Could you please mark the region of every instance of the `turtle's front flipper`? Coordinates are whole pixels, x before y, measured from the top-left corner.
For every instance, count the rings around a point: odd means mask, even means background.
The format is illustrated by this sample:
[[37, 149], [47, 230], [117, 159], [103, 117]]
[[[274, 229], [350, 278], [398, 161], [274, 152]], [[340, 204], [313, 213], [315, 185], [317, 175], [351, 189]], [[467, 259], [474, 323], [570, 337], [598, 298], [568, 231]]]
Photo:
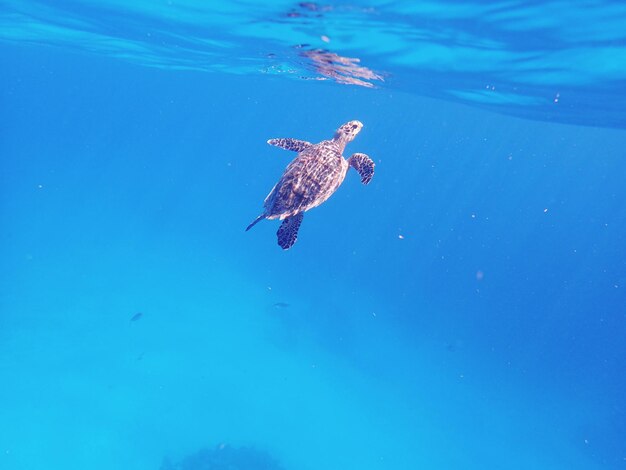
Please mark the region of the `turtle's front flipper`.
[[289, 138], [282, 138], [280, 139], [271, 139], [267, 141], [268, 144], [292, 151], [299, 152], [312, 145], [310, 142]]
[[296, 242], [299, 228], [303, 218], [303, 213], [299, 213], [295, 215], [287, 218], [282, 223], [277, 232], [278, 245], [285, 250], [289, 249]]
[[374, 169], [375, 165], [373, 161], [366, 154], [360, 153], [354, 153], [348, 160], [349, 165], [353, 167], [359, 174], [361, 178], [361, 182], [366, 185], [370, 182], [374, 174]]

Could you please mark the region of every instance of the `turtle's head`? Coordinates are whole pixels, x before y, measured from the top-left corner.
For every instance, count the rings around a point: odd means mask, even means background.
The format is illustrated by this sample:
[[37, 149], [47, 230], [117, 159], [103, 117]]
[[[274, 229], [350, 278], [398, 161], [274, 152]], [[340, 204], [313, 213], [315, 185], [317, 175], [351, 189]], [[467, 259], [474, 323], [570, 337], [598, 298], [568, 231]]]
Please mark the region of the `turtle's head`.
[[353, 140], [358, 133], [359, 133], [363, 126], [361, 122], [357, 120], [353, 120], [344, 124], [338, 128], [333, 139], [340, 142], [344, 145]]

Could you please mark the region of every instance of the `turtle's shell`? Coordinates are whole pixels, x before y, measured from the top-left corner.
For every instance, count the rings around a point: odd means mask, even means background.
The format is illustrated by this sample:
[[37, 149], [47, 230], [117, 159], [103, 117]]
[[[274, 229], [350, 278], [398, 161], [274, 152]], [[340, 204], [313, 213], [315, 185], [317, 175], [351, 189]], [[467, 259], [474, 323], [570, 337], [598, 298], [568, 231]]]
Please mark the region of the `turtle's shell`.
[[283, 219], [308, 210], [319, 205], [328, 199], [342, 183], [346, 175], [349, 165], [342, 155], [340, 146], [334, 141], [328, 140], [308, 147], [301, 152], [297, 156], [287, 167], [281, 178], [264, 201], [266, 219]]

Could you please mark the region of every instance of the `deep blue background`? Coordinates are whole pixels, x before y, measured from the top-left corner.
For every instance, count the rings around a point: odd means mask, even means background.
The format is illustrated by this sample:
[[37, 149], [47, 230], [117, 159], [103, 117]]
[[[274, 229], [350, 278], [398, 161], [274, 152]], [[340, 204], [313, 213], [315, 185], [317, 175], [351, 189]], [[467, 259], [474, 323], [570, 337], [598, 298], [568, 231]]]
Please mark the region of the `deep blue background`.
[[[486, 468], [612, 469], [626, 466], [625, 360], [626, 356], [625, 131], [524, 121], [454, 104], [399, 93], [269, 77], [166, 71], [39, 47], [1, 46], [0, 153], [0, 468], [158, 468], [164, 455], [177, 459], [199, 448], [219, 444], [252, 445], [272, 453], [287, 469]], [[377, 163], [375, 179], [364, 188], [353, 171], [331, 201], [306, 214], [296, 246], [284, 253], [275, 243], [277, 223], [265, 221], [246, 234], [243, 229], [259, 213], [263, 199], [293, 155], [264, 143], [271, 137], [293, 137], [313, 141], [329, 138], [337, 126], [353, 118], [366, 125], [346, 152], [367, 152]], [[144, 312], [139, 322], [128, 321], [136, 312]]]

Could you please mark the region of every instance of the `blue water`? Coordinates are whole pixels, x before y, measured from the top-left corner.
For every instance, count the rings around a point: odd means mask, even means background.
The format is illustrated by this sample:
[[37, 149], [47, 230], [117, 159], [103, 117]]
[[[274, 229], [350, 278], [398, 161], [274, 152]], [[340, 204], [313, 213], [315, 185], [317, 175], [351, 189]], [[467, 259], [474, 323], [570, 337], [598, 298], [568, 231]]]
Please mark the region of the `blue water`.
[[[0, 8], [0, 469], [274, 470], [405, 469], [626, 469], [626, 113], [626, 7], [620, 2], [597, 1], [405, 2], [332, 3], [159, 1], [7, 1]], [[264, 221], [244, 232], [294, 154], [265, 144], [268, 138], [291, 137], [316, 142], [330, 138], [339, 125], [356, 118], [365, 126], [345, 151], [368, 153], [377, 164], [373, 181], [364, 187], [353, 169], [332, 199], [305, 214], [297, 243], [286, 252], [276, 245], [277, 221]]]

